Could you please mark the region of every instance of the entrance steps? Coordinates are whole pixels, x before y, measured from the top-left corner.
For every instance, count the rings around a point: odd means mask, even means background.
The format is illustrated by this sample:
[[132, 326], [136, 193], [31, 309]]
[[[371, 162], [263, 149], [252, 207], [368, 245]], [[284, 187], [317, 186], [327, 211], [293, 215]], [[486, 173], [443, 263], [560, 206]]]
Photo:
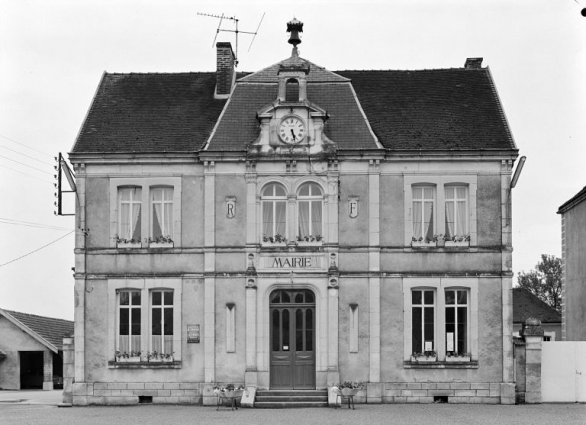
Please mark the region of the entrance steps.
[[254, 407], [259, 408], [289, 408], [324, 407], [328, 407], [328, 397], [327, 390], [257, 390], [255, 400]]

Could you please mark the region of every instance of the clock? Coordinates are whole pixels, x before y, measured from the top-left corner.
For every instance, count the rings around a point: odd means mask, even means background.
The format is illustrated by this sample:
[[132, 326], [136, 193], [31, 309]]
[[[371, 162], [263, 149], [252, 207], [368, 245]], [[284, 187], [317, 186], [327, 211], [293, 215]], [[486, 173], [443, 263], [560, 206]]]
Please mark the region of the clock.
[[280, 123], [278, 128], [278, 132], [281, 139], [286, 143], [295, 144], [293, 143], [298, 143], [304, 139], [306, 132], [306, 128], [305, 124], [302, 119], [296, 116], [289, 115], [283, 118]]

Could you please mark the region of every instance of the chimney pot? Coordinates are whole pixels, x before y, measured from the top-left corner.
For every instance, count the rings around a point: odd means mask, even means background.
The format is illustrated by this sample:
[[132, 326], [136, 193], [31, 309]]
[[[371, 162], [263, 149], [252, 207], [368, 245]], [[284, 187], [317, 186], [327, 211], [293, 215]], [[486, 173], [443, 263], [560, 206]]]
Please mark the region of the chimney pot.
[[216, 98], [228, 98], [234, 85], [236, 59], [230, 42], [226, 42], [216, 42], [217, 54], [216, 88]]
[[480, 69], [482, 64], [483, 58], [481, 57], [479, 58], [467, 58], [465, 64], [465, 68], [468, 69]]

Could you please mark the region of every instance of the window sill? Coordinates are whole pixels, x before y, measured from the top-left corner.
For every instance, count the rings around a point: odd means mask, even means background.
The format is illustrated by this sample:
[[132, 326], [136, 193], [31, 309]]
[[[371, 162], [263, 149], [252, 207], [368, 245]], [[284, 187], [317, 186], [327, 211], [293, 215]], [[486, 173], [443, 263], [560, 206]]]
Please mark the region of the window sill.
[[182, 367], [182, 361], [162, 362], [150, 362], [146, 361], [132, 362], [124, 362], [108, 361], [108, 367], [115, 369], [177, 369]]
[[452, 361], [421, 362], [420, 362], [404, 361], [404, 368], [407, 369], [478, 369], [478, 361], [464, 361], [460, 362]]

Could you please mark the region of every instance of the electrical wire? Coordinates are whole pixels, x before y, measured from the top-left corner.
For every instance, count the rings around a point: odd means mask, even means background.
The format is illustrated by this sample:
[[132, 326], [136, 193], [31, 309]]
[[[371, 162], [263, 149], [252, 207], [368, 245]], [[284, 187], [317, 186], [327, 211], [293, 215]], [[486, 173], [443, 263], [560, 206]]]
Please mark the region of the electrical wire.
[[2, 267], [21, 259], [26, 257], [32, 254], [37, 252], [42, 249], [53, 244], [71, 234], [76, 230], [73, 230], [71, 231], [65, 235], [47, 244], [35, 250], [21, 256], [17, 258], [0, 265], [0, 267]]
[[27, 173], [22, 172], [9, 167], [2, 164], [0, 164], [0, 167], [8, 168], [7, 169], [18, 173], [23, 174], [49, 184], [53, 185], [54, 183], [32, 175]]
[[48, 163], [44, 161], [40, 160], [28, 155], [12, 149], [0, 144], [0, 148], [1, 147], [14, 153], [24, 156], [33, 160], [41, 163], [46, 165], [53, 166], [53, 164]]
[[36, 149], [19, 142], [9, 137], [0, 134], [0, 137], [4, 138], [13, 142], [20, 145], [37, 152], [42, 154], [51, 158], [54, 158], [54, 156]]
[[67, 228], [55, 226], [48, 225], [40, 223], [31, 222], [9, 219], [0, 217], [0, 223], [18, 225], [30, 227], [43, 228], [51, 230], [60, 230], [69, 231], [73, 229]]
[[47, 174], [52, 175], [52, 173], [45, 171], [29, 165], [23, 163], [1, 155], [0, 156], [2, 158], [4, 158], [19, 164], [36, 170]]

